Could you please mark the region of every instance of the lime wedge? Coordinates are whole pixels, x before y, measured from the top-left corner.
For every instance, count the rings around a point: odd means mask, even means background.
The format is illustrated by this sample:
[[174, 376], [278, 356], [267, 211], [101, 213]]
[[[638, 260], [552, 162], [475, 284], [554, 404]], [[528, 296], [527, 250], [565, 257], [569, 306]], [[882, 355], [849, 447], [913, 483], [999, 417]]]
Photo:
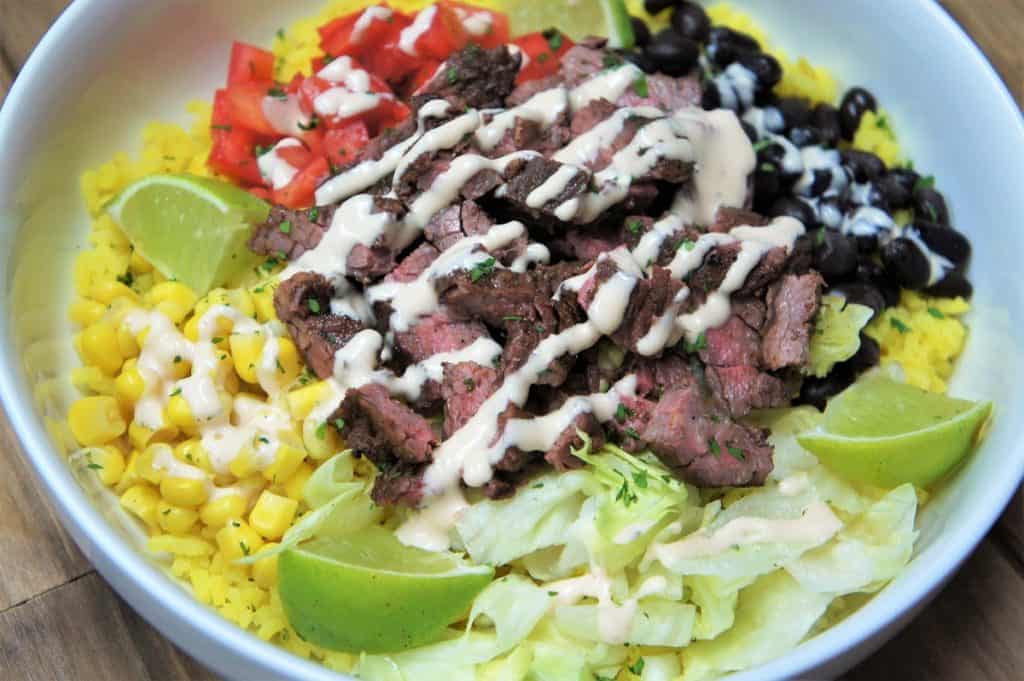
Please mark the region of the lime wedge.
[[253, 225], [266, 219], [270, 205], [235, 186], [222, 181], [183, 174], [157, 174], [145, 177], [128, 186], [107, 205], [107, 211], [122, 228], [137, 251], [165, 276], [186, 283], [199, 297], [215, 286], [227, 284], [260, 261], [246, 246]]
[[389, 530], [373, 526], [355, 534], [318, 539], [282, 553], [279, 560], [279, 591], [286, 614], [293, 628], [308, 641], [333, 650], [374, 653], [393, 652], [425, 644], [437, 639], [448, 625], [465, 615], [477, 595], [493, 579], [493, 567], [468, 565], [459, 557], [448, 552], [434, 553], [402, 545]]
[[624, 0], [553, 0], [526, 2], [519, 0], [498, 0], [486, 4], [508, 13], [513, 36], [542, 31], [549, 28], [558, 28], [576, 40], [591, 36], [608, 36], [612, 47], [630, 48], [634, 43], [633, 30]]
[[969, 453], [992, 410], [991, 402], [978, 403], [927, 392], [892, 380], [880, 374], [866, 376], [828, 403], [821, 429], [798, 435], [798, 442], [836, 472], [848, 479], [890, 489], [906, 482], [925, 487], [941, 478]]

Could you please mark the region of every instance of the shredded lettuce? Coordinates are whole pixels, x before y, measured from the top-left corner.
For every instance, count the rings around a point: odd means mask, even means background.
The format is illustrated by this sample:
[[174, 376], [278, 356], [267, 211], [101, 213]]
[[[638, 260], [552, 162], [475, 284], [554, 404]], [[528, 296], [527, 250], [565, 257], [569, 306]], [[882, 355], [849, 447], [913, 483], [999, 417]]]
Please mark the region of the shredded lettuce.
[[810, 346], [809, 374], [820, 378], [826, 376], [836, 364], [851, 358], [860, 347], [859, 333], [867, 324], [873, 314], [873, 310], [869, 307], [853, 303], [847, 303], [843, 298], [836, 296], [823, 296]]

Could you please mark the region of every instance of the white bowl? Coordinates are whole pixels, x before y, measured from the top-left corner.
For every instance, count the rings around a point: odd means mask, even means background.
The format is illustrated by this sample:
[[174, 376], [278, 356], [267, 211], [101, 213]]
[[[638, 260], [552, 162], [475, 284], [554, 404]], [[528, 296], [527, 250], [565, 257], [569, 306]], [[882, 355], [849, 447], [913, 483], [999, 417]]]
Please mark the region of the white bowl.
[[[276, 29], [317, 8], [321, 1], [205, 0], [77, 0], [44, 37], [13, 87], [0, 114], [0, 276], [5, 291], [0, 316], [0, 399], [63, 523], [99, 571], [134, 608], [184, 650], [227, 678], [338, 679], [337, 675], [247, 634], [199, 603], [140, 551], [140, 543], [109, 494], [77, 482], [47, 427], [47, 419], [61, 419], [73, 395], [67, 374], [75, 362], [65, 308], [70, 296], [72, 259], [86, 245], [87, 217], [78, 193], [79, 172], [109, 158], [114, 150], [136, 148], [142, 125], [153, 118], [187, 121], [183, 106], [191, 98], [207, 98], [223, 80], [232, 39], [268, 43]], [[1024, 332], [1024, 305], [1017, 277], [1024, 248], [1024, 231], [1015, 228], [1024, 210], [1024, 128], [1017, 105], [974, 44], [938, 5], [927, 0], [859, 3], [845, 2], [748, 0], [735, 2], [758, 18], [780, 46], [833, 69], [845, 84], [867, 85], [884, 105], [919, 169], [934, 174], [950, 203], [956, 225], [972, 237], [975, 251], [972, 275], [976, 288], [969, 343], [952, 388], [957, 395], [995, 400], [996, 422], [982, 448], [921, 513], [921, 538], [914, 559], [902, 575], [854, 615], [785, 656], [732, 678], [765, 680], [836, 676], [869, 654], [907, 622], [937, 592], [989, 529], [1024, 475], [1024, 406], [1014, 334]]]

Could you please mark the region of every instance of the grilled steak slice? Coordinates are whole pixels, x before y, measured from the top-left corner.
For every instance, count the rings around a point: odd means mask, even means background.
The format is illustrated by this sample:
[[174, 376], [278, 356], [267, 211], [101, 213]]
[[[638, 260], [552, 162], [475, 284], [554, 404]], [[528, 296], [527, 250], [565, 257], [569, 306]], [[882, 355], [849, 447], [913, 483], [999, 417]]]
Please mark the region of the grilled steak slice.
[[521, 54], [511, 52], [505, 45], [487, 50], [471, 45], [449, 57], [430, 80], [415, 93], [412, 102], [415, 110], [431, 99], [444, 98], [460, 109], [490, 109], [503, 107], [506, 98], [514, 89], [521, 63]]
[[487, 398], [494, 393], [499, 384], [499, 374], [494, 368], [480, 365], [473, 362], [461, 362], [445, 365], [441, 390], [444, 401], [444, 424], [443, 431], [446, 439], [468, 422]]
[[[715, 247], [709, 252], [701, 266], [688, 278], [690, 289], [698, 292], [713, 291], [720, 287], [729, 269], [736, 260], [741, 246], [737, 243]], [[780, 247], [768, 251], [748, 275], [744, 283], [738, 291], [739, 295], [758, 295], [769, 285], [776, 281], [785, 268], [788, 258], [786, 250]]]
[[[346, 275], [365, 284], [376, 281], [393, 270], [396, 265], [396, 259], [403, 245], [391, 243], [387, 234], [371, 245], [357, 244], [348, 255], [346, 262]], [[400, 222], [405, 216], [405, 209], [401, 202], [392, 198], [377, 196], [373, 197], [374, 213], [386, 213], [390, 215], [393, 222]]]
[[307, 251], [315, 248], [328, 228], [335, 210], [335, 207], [324, 207], [311, 210], [295, 210], [273, 205], [266, 220], [255, 228], [248, 244], [250, 250], [261, 255], [283, 255], [288, 260], [297, 258]]
[[348, 317], [330, 313], [330, 304], [334, 289], [330, 282], [320, 274], [304, 272], [294, 275], [280, 284], [275, 291], [274, 298], [275, 309], [280, 320], [285, 323], [307, 365], [321, 378], [327, 378], [333, 375], [335, 353], [355, 335], [366, 328], [362, 321]]
[[708, 385], [714, 395], [723, 403], [729, 414], [735, 418], [740, 418], [755, 409], [782, 407], [788, 405], [791, 397], [785, 383], [780, 379], [753, 366], [740, 365], [736, 366], [708, 366], [705, 373]]
[[380, 506], [387, 506], [398, 505], [414, 508], [420, 504], [424, 495], [423, 470], [422, 466], [399, 463], [385, 469], [379, 469], [370, 495], [373, 502]]
[[768, 317], [763, 334], [764, 343], [762, 350], [765, 367], [774, 370], [789, 367], [804, 367], [808, 359], [810, 338], [813, 322], [819, 310], [821, 293], [825, 281], [817, 272], [801, 275], [787, 274], [769, 289], [767, 296]]
[[756, 212], [738, 208], [725, 207], [721, 207], [716, 211], [714, 223], [708, 227], [708, 231], [713, 232], [725, 233], [736, 227], [747, 225], [750, 226], [765, 226], [771, 221], [764, 216]]
[[[590, 175], [585, 171], [547, 159], [540, 155], [526, 160], [515, 160], [506, 167], [506, 188], [502, 197], [516, 213], [532, 219], [553, 222], [557, 224], [563, 221], [554, 213], [558, 207], [571, 200], [583, 196], [588, 190]], [[554, 187], [549, 196], [544, 196], [545, 192], [533, 193], [550, 181]], [[541, 198], [546, 199], [541, 203], [537, 203]]]
[[390, 272], [384, 278], [385, 282], [407, 283], [416, 280], [437, 258], [440, 252], [435, 247], [428, 243], [422, 243], [410, 253]]
[[598, 451], [604, 446], [605, 442], [604, 430], [598, 420], [591, 413], [583, 413], [578, 415], [560, 435], [550, 449], [544, 453], [544, 459], [558, 471], [565, 471], [580, 468], [584, 462], [572, 454], [572, 449], [581, 449], [585, 443], [578, 433], [583, 432], [590, 437], [592, 451]]
[[[424, 230], [426, 239], [442, 252], [466, 237], [486, 234], [494, 225], [493, 219], [474, 201], [464, 201], [439, 212], [429, 221]], [[511, 265], [526, 249], [529, 242], [525, 235], [493, 251], [492, 255], [505, 266]]]
[[700, 350], [700, 358], [707, 365], [717, 367], [725, 367], [745, 365], [756, 366], [760, 363], [761, 341], [757, 331], [750, 327], [738, 314], [733, 314], [724, 325], [708, 330], [705, 335], [706, 347]]
[[454, 319], [447, 309], [442, 308], [429, 315], [419, 318], [413, 326], [407, 331], [395, 333], [395, 348], [412, 362], [420, 362], [434, 355], [459, 350], [469, 346], [478, 339], [488, 337], [488, 333], [484, 324], [478, 321], [463, 321]]

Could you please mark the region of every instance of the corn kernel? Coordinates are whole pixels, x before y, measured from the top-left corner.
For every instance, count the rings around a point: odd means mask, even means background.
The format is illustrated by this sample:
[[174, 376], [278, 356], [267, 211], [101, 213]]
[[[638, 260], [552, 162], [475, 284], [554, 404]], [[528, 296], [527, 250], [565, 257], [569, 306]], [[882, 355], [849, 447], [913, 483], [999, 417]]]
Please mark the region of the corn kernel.
[[91, 396], [82, 398], [73, 403], [68, 413], [68, 423], [75, 438], [81, 445], [89, 446], [106, 444], [124, 433], [127, 425], [121, 413], [117, 400], [109, 396]]
[[154, 553], [168, 553], [178, 556], [197, 558], [208, 556], [214, 553], [214, 547], [199, 537], [184, 537], [169, 535], [159, 535], [150, 539], [147, 543], [147, 549]]
[[258, 321], [263, 322], [274, 320], [278, 318], [276, 312], [273, 301], [274, 295], [273, 287], [269, 285], [263, 285], [251, 291], [251, 295], [254, 305]]
[[178, 535], [183, 535], [190, 532], [199, 518], [198, 512], [193, 509], [172, 505], [162, 498], [157, 507], [157, 517], [159, 525], [165, 532]]
[[133, 272], [143, 274], [150, 272], [153, 270], [152, 264], [136, 250], [131, 253], [130, 268]]
[[178, 435], [178, 431], [176, 427], [166, 424], [158, 430], [154, 431], [140, 424], [136, 421], [132, 421], [128, 429], [129, 438], [134, 446], [139, 449], [143, 449], [149, 444], [159, 442], [166, 442], [173, 441]]
[[290, 338], [283, 337], [278, 339], [278, 353], [277, 362], [279, 370], [283, 370], [279, 379], [281, 384], [288, 385], [295, 381], [303, 369], [303, 365], [296, 346]]
[[286, 483], [301, 465], [306, 455], [303, 450], [282, 443], [275, 453], [274, 462], [262, 472], [265, 479], [275, 485]]
[[[278, 579], [278, 556], [274, 555], [257, 561], [252, 566], [252, 576], [256, 584], [263, 589], [270, 589], [276, 586]], [[265, 551], [278, 547], [278, 543], [266, 543], [262, 549]]]
[[244, 521], [232, 519], [216, 534], [216, 541], [224, 558], [229, 561], [234, 561], [252, 554], [260, 550], [264, 542], [258, 533]]
[[204, 303], [204, 312], [210, 307], [217, 305], [229, 306], [245, 317], [252, 317], [255, 313], [255, 309], [251, 295], [247, 290], [239, 288], [230, 289], [218, 288], [210, 291], [201, 302]]
[[165, 500], [175, 505], [190, 507], [196, 507], [205, 503], [208, 497], [207, 481], [194, 478], [164, 476], [160, 483], [160, 491]]
[[263, 491], [250, 514], [249, 518], [250, 526], [266, 539], [280, 539], [291, 524], [295, 516], [298, 506], [298, 502], [292, 499], [278, 495], [268, 491]]
[[117, 485], [117, 491], [122, 492], [130, 487], [143, 481], [137, 470], [137, 464], [140, 453], [138, 450], [133, 450], [129, 455], [122, 475]]
[[145, 388], [145, 383], [143, 378], [136, 365], [135, 360], [129, 360], [123, 367], [121, 372], [115, 380], [115, 394], [123, 406], [129, 408], [133, 407], [143, 395]]
[[79, 326], [84, 328], [100, 320], [106, 311], [105, 305], [88, 299], [79, 299], [72, 303], [69, 309], [69, 316], [72, 321]]
[[183, 335], [189, 340], [193, 342], [198, 342], [199, 338], [199, 328], [200, 316], [196, 313], [185, 324], [182, 331]]
[[265, 340], [261, 334], [232, 334], [229, 341], [231, 354], [237, 375], [244, 381], [253, 384], [258, 383], [257, 370]]
[[255, 457], [250, 447], [246, 444], [241, 449], [229, 465], [229, 470], [236, 478], [243, 478], [257, 472]]
[[247, 505], [246, 499], [240, 493], [229, 493], [218, 497], [201, 507], [200, 512], [200, 519], [205, 525], [215, 528], [221, 528], [234, 518], [240, 518], [245, 512]]
[[290, 413], [293, 419], [301, 420], [306, 418], [312, 410], [330, 394], [330, 385], [325, 381], [318, 381], [291, 391], [286, 395]]
[[137, 302], [139, 301], [139, 296], [135, 291], [125, 284], [119, 281], [113, 280], [108, 280], [94, 284], [90, 290], [89, 297], [105, 305], [109, 305], [115, 300], [119, 298], [125, 298]]
[[190, 407], [187, 401], [180, 394], [171, 396], [168, 402], [165, 411], [165, 418], [168, 422], [177, 427], [187, 434], [195, 434], [196, 430], [196, 423]]
[[108, 446], [89, 449], [86, 455], [87, 466], [96, 473], [101, 482], [107, 486], [116, 485], [121, 479], [125, 469], [125, 457], [117, 447]]
[[146, 295], [146, 301], [176, 324], [181, 323], [196, 304], [197, 298], [194, 292], [182, 283], [173, 280], [154, 285]]
[[123, 359], [119, 352], [116, 329], [110, 322], [99, 321], [86, 328], [81, 335], [81, 349], [83, 361], [89, 365], [96, 366], [112, 377], [119, 371], [123, 363]]
[[137, 340], [133, 333], [126, 326], [122, 326], [118, 329], [117, 336], [117, 346], [118, 352], [122, 358], [129, 359], [138, 357], [140, 350]]
[[72, 384], [81, 392], [89, 392], [102, 395], [114, 395], [116, 391], [115, 380], [103, 373], [98, 367], [90, 366], [72, 368], [71, 377]]
[[174, 457], [183, 462], [199, 468], [208, 473], [215, 473], [211, 462], [209, 454], [197, 439], [189, 439], [176, 444], [174, 448]]
[[284, 491], [288, 497], [297, 501], [302, 501], [304, 497], [304, 489], [307, 482], [314, 472], [314, 467], [307, 463], [302, 463], [293, 475], [287, 481], [284, 486]]
[[303, 421], [302, 430], [302, 441], [310, 457], [321, 462], [339, 450], [336, 429], [323, 422], [307, 418]]
[[155, 465], [155, 460], [163, 448], [169, 447], [169, 445], [162, 443], [155, 443], [143, 449], [136, 459], [135, 468], [137, 475], [144, 480], [155, 485], [159, 485], [164, 477], [164, 471]]
[[151, 527], [156, 527], [158, 523], [157, 516], [157, 508], [160, 498], [158, 491], [150, 485], [141, 483], [131, 487], [121, 496], [120, 503], [127, 510], [142, 520]]

